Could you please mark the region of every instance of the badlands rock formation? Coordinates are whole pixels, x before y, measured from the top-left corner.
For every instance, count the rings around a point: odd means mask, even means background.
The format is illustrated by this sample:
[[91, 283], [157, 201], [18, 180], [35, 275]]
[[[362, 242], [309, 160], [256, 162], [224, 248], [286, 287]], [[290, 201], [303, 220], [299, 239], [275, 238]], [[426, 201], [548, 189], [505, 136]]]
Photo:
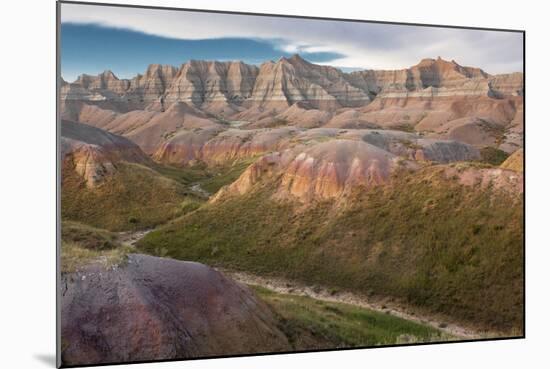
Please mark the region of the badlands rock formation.
[[223, 188], [211, 201], [215, 202], [224, 199], [228, 196], [248, 193], [257, 183], [276, 182], [277, 189], [277, 197], [291, 197], [306, 202], [315, 199], [329, 199], [344, 196], [357, 187], [370, 187], [386, 183], [396, 169], [415, 169], [423, 162], [432, 162], [445, 163], [476, 160], [480, 158], [480, 153], [475, 147], [455, 141], [427, 139], [412, 133], [387, 130], [343, 130], [331, 128], [319, 128], [293, 132], [292, 138], [278, 147], [272, 146], [273, 152], [264, 155], [247, 168], [237, 181]]
[[443, 163], [458, 161], [476, 160], [480, 158], [479, 152], [475, 147], [457, 141], [425, 138], [414, 133], [388, 130], [317, 128], [308, 130], [294, 127], [284, 127], [269, 129], [234, 129], [220, 130], [218, 126], [214, 129], [199, 129], [191, 131], [185, 130], [166, 140], [153, 155], [153, 160], [174, 165], [185, 165], [198, 161], [211, 165], [225, 165], [241, 159], [252, 158], [270, 152], [283, 150], [302, 144], [314, 144], [319, 142], [340, 139], [355, 141], [362, 140], [396, 155], [413, 160], [432, 161]]
[[336, 139], [326, 142], [319, 143], [310, 147], [303, 145], [283, 151], [265, 155], [254, 163], [241, 175], [239, 179], [219, 192], [211, 201], [216, 202], [230, 195], [247, 193], [257, 182], [276, 179], [277, 185], [277, 197], [285, 198], [289, 197], [296, 198], [305, 202], [316, 199], [325, 199], [336, 198], [346, 194], [352, 189], [359, 186], [369, 187], [381, 184], [387, 181], [396, 168], [406, 166], [394, 155], [375, 146], [359, 140], [348, 140]]
[[71, 102], [71, 106], [66, 109], [63, 114], [64, 119], [71, 119], [97, 127], [119, 135], [123, 135], [139, 145], [148, 154], [154, 153], [163, 142], [183, 130], [191, 130], [201, 128], [212, 128], [219, 127], [219, 124], [209, 119], [205, 113], [183, 102], [174, 103], [164, 111], [150, 110], [135, 110], [125, 113], [120, 113], [116, 111], [94, 105], [84, 104], [80, 102]]
[[88, 187], [94, 187], [103, 180], [106, 176], [114, 174], [117, 169], [117, 162], [124, 161], [128, 162], [146, 164], [150, 163], [150, 159], [141, 151], [137, 145], [127, 139], [88, 125], [66, 121], [62, 121], [61, 126], [61, 156], [63, 167], [67, 169], [71, 168], [75, 170], [77, 174], [84, 179]]
[[232, 281], [220, 273], [202, 264], [135, 254], [130, 254], [127, 261], [122, 265], [106, 267], [98, 263], [92, 263], [73, 273], [63, 273], [61, 284], [61, 312], [62, 360], [64, 365], [80, 365], [132, 361], [153, 360], [283, 351], [291, 348], [284, 334], [276, 327], [276, 322], [269, 308], [257, 299], [249, 289]]
[[193, 60], [181, 66], [172, 84], [165, 90], [167, 102], [177, 102], [182, 101], [191, 103], [198, 107], [203, 105], [206, 110], [229, 113], [233, 112], [231, 105], [237, 104], [250, 97], [258, 71], [257, 67], [238, 62], [197, 61]]
[[194, 161], [201, 161], [210, 165], [221, 165], [231, 163], [236, 160], [254, 157], [267, 152], [287, 147], [291, 138], [297, 135], [300, 131], [293, 127], [283, 127], [274, 129], [264, 129], [250, 130], [230, 129], [223, 131], [212, 129], [208, 130], [204, 129], [191, 132], [187, 131], [182, 132], [167, 140], [157, 151], [153, 157], [156, 160], [169, 164], [184, 165]]
[[[172, 161], [176, 158], [191, 158], [194, 148], [180, 145], [189, 140], [189, 130], [207, 129], [209, 133], [201, 133], [201, 141], [226, 128], [266, 128], [292, 126], [304, 128], [329, 127], [353, 129], [368, 128], [396, 129], [421, 132], [428, 138], [457, 140], [477, 147], [494, 146], [511, 153], [523, 145], [523, 73], [502, 74], [493, 76], [478, 68], [460, 66], [457, 62], [439, 59], [425, 59], [416, 65], [403, 70], [369, 70], [347, 73], [333, 67], [312, 64], [296, 55], [292, 57], [267, 62], [258, 67], [239, 62], [190, 61], [178, 67], [150, 65], [144, 74], [129, 80], [118, 79], [112, 72], [107, 71], [97, 76], [82, 75], [72, 83], [63, 82], [61, 89], [63, 118], [93, 125], [128, 138], [137, 143], [147, 154]], [[173, 152], [176, 146], [182, 148], [183, 152]]]
[[343, 106], [351, 106], [364, 105], [370, 101], [368, 94], [364, 91], [352, 85], [347, 81], [343, 72], [336, 68], [328, 66], [321, 66], [310, 63], [295, 54], [292, 58], [282, 58], [277, 62], [267, 62], [262, 65], [255, 84], [250, 101], [266, 108], [283, 109], [297, 102], [306, 101], [313, 107], [324, 110], [330, 110]]
[[307, 200], [314, 198], [331, 198], [345, 193], [355, 186], [373, 186], [385, 182], [398, 165], [397, 159], [393, 154], [361, 141], [334, 140], [316, 145], [301, 152], [283, 169], [284, 173], [281, 180], [280, 193], [284, 195], [289, 194]]

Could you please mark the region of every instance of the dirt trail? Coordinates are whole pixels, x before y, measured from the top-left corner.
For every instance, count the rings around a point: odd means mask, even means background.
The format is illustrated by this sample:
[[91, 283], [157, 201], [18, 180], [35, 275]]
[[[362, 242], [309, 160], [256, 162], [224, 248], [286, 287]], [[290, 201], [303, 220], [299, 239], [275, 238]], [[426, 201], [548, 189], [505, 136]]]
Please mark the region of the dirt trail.
[[193, 191], [207, 198], [208, 198], [212, 195], [209, 192], [202, 188], [200, 183], [195, 183], [189, 188]]
[[306, 296], [316, 299], [329, 302], [343, 303], [369, 309], [376, 311], [381, 312], [429, 326], [460, 339], [476, 339], [500, 336], [496, 332], [479, 331], [464, 327], [441, 317], [432, 316], [425, 314], [421, 315], [409, 308], [391, 302], [386, 299], [374, 299], [348, 292], [334, 292], [321, 287], [313, 287], [300, 284], [296, 282], [287, 280], [280, 278], [270, 278], [262, 277], [242, 272], [237, 272], [228, 270], [221, 268], [217, 269], [235, 280], [244, 284], [263, 287], [278, 293]]
[[148, 229], [135, 231], [131, 231], [119, 232], [118, 235], [118, 239], [122, 245], [134, 247], [136, 243], [144, 237], [154, 229], [152, 228]]
[[[215, 268], [237, 281], [244, 284], [263, 287], [278, 293], [299, 295], [329, 302], [343, 303], [393, 315], [404, 319], [433, 327], [445, 333], [460, 339], [474, 339], [494, 337], [498, 337], [499, 333], [483, 331], [467, 328], [442, 317], [413, 311], [410, 307], [403, 306], [387, 299], [377, 298], [371, 298], [349, 292], [335, 292], [325, 288], [309, 286], [281, 278], [267, 278], [243, 272], [238, 272], [220, 268]], [[119, 232], [119, 239], [122, 244], [133, 247], [141, 239], [154, 229], [145, 229], [147, 230]]]

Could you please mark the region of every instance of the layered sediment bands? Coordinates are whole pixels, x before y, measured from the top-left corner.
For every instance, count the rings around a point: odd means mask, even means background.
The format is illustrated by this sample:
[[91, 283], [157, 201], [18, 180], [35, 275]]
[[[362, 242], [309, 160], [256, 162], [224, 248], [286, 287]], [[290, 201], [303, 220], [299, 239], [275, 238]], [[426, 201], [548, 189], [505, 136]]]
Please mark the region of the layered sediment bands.
[[369, 187], [384, 183], [395, 169], [406, 164], [400, 164], [398, 158], [392, 154], [375, 146], [362, 141], [334, 139], [328, 142], [319, 143], [311, 147], [300, 146], [280, 152], [267, 154], [253, 164], [232, 184], [222, 189], [212, 201], [216, 202], [229, 195], [247, 193], [257, 182], [275, 179], [277, 183], [276, 198], [295, 198], [303, 201], [336, 198], [348, 192], [353, 188], [359, 186]]
[[63, 318], [61, 322], [62, 342], [62, 360], [64, 365], [79, 365], [134, 361], [171, 359], [220, 355], [271, 352], [289, 350], [290, 346], [284, 334], [277, 328], [277, 324], [268, 307], [258, 300], [248, 288], [237, 284], [220, 273], [202, 264], [134, 254], [129, 254], [126, 262], [108, 268], [98, 263], [92, 263], [73, 273], [63, 273], [61, 284]]
[[338, 198], [349, 193], [356, 188], [368, 188], [386, 183], [391, 174], [397, 169], [414, 170], [420, 166], [420, 162], [450, 163], [460, 161], [474, 161], [480, 159], [480, 151], [473, 146], [454, 141], [424, 138], [414, 133], [386, 130], [346, 130], [330, 128], [317, 128], [294, 133], [288, 144], [280, 145], [279, 151], [265, 154], [248, 167], [242, 175], [232, 184], [221, 189], [211, 201], [215, 202], [220, 201], [229, 196], [245, 194], [258, 184], [271, 184], [277, 188], [275, 198], [294, 198], [304, 201]]
[[197, 61], [193, 60], [181, 66], [172, 84], [166, 91], [166, 101], [170, 102], [183, 101], [192, 103], [199, 106], [205, 103], [210, 103], [219, 101], [230, 102], [239, 102], [249, 97], [251, 93], [258, 71], [257, 67], [238, 62]]
[[[292, 123], [292, 125], [299, 127], [308, 128], [319, 127], [324, 125], [332, 118], [333, 114], [332, 112], [322, 110], [314, 109], [306, 102], [297, 102], [286, 110], [276, 116], [272, 121], [274, 123]], [[258, 123], [259, 127], [265, 124], [262, 122]]]
[[297, 134], [299, 131], [292, 127], [278, 128], [280, 129], [246, 131], [238, 130], [229, 130], [221, 133], [205, 144], [202, 150], [202, 160], [207, 163], [212, 164], [222, 164], [237, 159], [248, 157], [253, 157], [269, 151], [279, 150], [287, 145], [289, 139]]
[[122, 161], [144, 164], [150, 164], [150, 159], [141, 151], [137, 145], [127, 139], [84, 124], [66, 121], [62, 121], [61, 128], [61, 154], [64, 169], [70, 170], [70, 167], [74, 169], [78, 175], [82, 177], [88, 187], [94, 187], [103, 181], [105, 177], [114, 174], [117, 170], [116, 163]]
[[386, 97], [407, 96], [409, 92], [414, 96], [428, 96], [438, 92], [440, 88], [442, 93], [451, 89], [460, 94], [468, 94], [479, 95], [488, 92], [487, 78], [490, 76], [479, 68], [464, 67], [453, 61], [447, 61], [440, 58], [432, 59], [427, 58], [411, 68], [399, 70], [369, 70], [350, 73], [350, 80], [372, 93]]
[[524, 92], [523, 73], [515, 72], [517, 73], [502, 74], [496, 75], [490, 78], [489, 84], [494, 95], [498, 97], [509, 96], [523, 96]]
[[183, 101], [199, 107], [221, 102], [237, 107], [244, 102], [247, 108], [256, 105], [281, 111], [299, 101], [308, 102], [313, 109], [332, 110], [342, 107], [355, 107], [368, 105], [373, 98], [429, 98], [451, 96], [488, 96], [501, 98], [505, 96], [521, 96], [523, 92], [523, 74], [515, 73], [492, 76], [478, 68], [464, 67], [455, 62], [441, 59], [425, 59], [411, 68], [399, 70], [367, 70], [348, 74], [334, 67], [317, 65], [308, 62], [297, 55], [290, 58], [281, 57], [277, 62], [270, 61], [262, 64], [260, 68], [237, 61], [233, 62], [201, 61], [192, 60], [184, 64], [178, 69], [172, 66], [150, 65], [145, 73], [130, 80], [120, 80], [109, 70], [97, 76], [82, 75], [75, 82], [64, 85], [62, 91], [62, 99], [100, 100], [118, 98], [137, 103], [142, 102], [143, 107], [153, 101], [160, 100], [164, 103]]
[[469, 117], [492, 120], [502, 125], [507, 125], [514, 119], [518, 107], [514, 100], [506, 99], [495, 99], [484, 96], [477, 97], [467, 96], [447, 96], [438, 98], [425, 97], [419, 98], [398, 97], [392, 98], [380, 98], [375, 100], [369, 105], [358, 110], [362, 113], [362, 119], [384, 126], [399, 125], [406, 125], [419, 131], [435, 131], [454, 120]]
[[219, 133], [221, 129], [215, 128], [210, 129], [186, 130], [178, 132], [161, 144], [152, 156], [155, 161], [167, 164], [180, 165], [185, 165], [194, 163], [202, 158], [202, 149], [205, 144]]
[[426, 139], [418, 139], [411, 148], [415, 150], [412, 156], [416, 160], [433, 161], [441, 163], [447, 163], [459, 161], [473, 161], [481, 159], [479, 150], [472, 146], [457, 141]]
[[387, 130], [351, 129], [320, 128], [310, 129], [302, 129], [294, 127], [285, 127], [270, 129], [257, 129], [251, 130], [231, 129], [223, 130], [219, 127], [214, 129], [183, 130], [166, 141], [153, 155], [153, 159], [160, 162], [176, 165], [183, 165], [192, 164], [198, 161], [211, 165], [225, 165], [241, 159], [252, 158], [269, 152], [280, 151], [302, 145], [310, 145], [337, 139], [356, 141], [362, 140], [400, 157], [413, 160], [433, 161], [442, 163], [473, 160], [479, 159], [479, 151], [473, 146], [455, 141], [429, 138], [424, 138], [415, 133]]
[[198, 110], [184, 103], [180, 102], [172, 105], [168, 110], [154, 115], [152, 118], [130, 132], [125, 133], [124, 135], [139, 145], [146, 153], [151, 154], [155, 152], [161, 143], [168, 139], [179, 131], [187, 129], [214, 129], [220, 125], [207, 118], [205, 114]]
[[270, 62], [262, 64], [250, 100], [261, 105], [267, 105], [271, 102], [285, 102], [279, 107], [287, 107], [299, 101], [306, 101], [314, 107], [323, 110], [330, 110], [344, 106], [351, 106], [364, 105], [370, 101], [368, 94], [364, 91], [350, 84], [345, 78], [345, 74], [338, 69], [332, 67], [315, 65], [304, 60], [297, 55], [290, 58], [282, 58], [277, 62]]
[[116, 77], [112, 71], [107, 70], [102, 73], [96, 76], [84, 74], [78, 77], [74, 84], [81, 87], [85, 89], [94, 90], [108, 90], [116, 94], [123, 94], [130, 86], [130, 82], [127, 80], [121, 80]]
[[130, 83], [129, 90], [122, 92], [129, 96], [127, 98], [138, 103], [142, 103], [146, 104], [160, 100], [160, 96], [166, 91], [167, 87], [171, 85], [177, 72], [177, 68], [169, 65], [151, 64], [147, 69], [144, 75], [138, 75], [131, 80]]
[[[109, 70], [97, 76], [82, 75], [73, 83], [61, 83], [62, 111], [64, 119], [79, 121], [131, 138], [148, 154], [159, 156], [158, 152], [177, 136], [181, 130], [194, 128], [209, 129], [214, 127], [248, 129], [271, 128], [290, 126], [305, 128], [325, 127], [346, 128], [380, 128], [422, 132], [426, 137], [459, 140], [479, 147], [492, 146], [511, 153], [523, 145], [523, 73], [491, 75], [478, 68], [460, 66], [457, 62], [439, 59], [425, 59], [410, 68], [399, 70], [368, 70], [350, 73], [345, 73], [334, 67], [312, 64], [296, 55], [263, 63], [259, 68], [242, 62], [189, 61], [178, 68], [152, 64], [144, 74], [129, 80], [120, 80]], [[231, 136], [228, 148], [236, 144]]]
[[336, 140], [328, 142], [321, 143], [299, 153], [284, 169], [279, 192], [282, 196], [291, 195], [304, 200], [316, 198], [324, 199], [338, 197], [353, 187], [361, 185], [367, 187], [378, 185], [384, 183], [397, 166], [397, 159], [393, 154], [361, 141]]
[[183, 131], [168, 140], [159, 149], [152, 158], [156, 160], [165, 163], [179, 165], [184, 165], [199, 161], [212, 165], [223, 165], [241, 159], [254, 157], [270, 151], [278, 150], [287, 146], [291, 138], [298, 134], [299, 130], [293, 127], [283, 127], [276, 129], [242, 130], [236, 129], [223, 130], [219, 129]]
[[116, 167], [113, 161], [105, 151], [105, 150], [98, 146], [86, 144], [82, 142], [61, 137], [61, 146], [63, 153], [63, 170], [70, 170], [71, 166], [77, 174], [83, 179], [88, 187], [92, 188], [102, 182], [105, 177], [116, 173]]
[[142, 150], [148, 154], [152, 154], [156, 152], [161, 144], [182, 130], [203, 129], [214, 129], [221, 126], [212, 120], [202, 111], [183, 102], [173, 103], [166, 111], [146, 110], [136, 110], [125, 113], [119, 113], [115, 111], [88, 104], [73, 104], [72, 108], [63, 114], [66, 118], [75, 117], [80, 122], [95, 126], [113, 133], [125, 136], [140, 146]]

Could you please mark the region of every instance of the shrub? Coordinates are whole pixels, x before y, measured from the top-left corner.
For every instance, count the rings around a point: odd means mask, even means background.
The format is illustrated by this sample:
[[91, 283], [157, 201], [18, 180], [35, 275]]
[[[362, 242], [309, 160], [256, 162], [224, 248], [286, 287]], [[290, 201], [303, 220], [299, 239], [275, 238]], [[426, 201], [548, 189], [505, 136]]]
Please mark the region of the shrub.
[[492, 165], [497, 166], [501, 164], [508, 158], [509, 154], [502, 150], [492, 147], [485, 147], [480, 150], [481, 157], [481, 161]]

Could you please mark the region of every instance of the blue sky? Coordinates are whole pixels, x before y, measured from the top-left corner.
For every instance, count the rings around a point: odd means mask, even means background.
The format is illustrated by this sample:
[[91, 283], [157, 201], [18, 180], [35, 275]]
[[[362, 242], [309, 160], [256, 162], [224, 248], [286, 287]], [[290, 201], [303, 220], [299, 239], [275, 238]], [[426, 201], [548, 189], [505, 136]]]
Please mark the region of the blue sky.
[[129, 78], [144, 71], [149, 63], [180, 65], [190, 59], [223, 60], [241, 60], [248, 63], [257, 64], [297, 53], [311, 62], [336, 66], [345, 70], [368, 69], [400, 69], [416, 64], [423, 58], [440, 56], [445, 59], [455, 59], [459, 64], [480, 67], [491, 74], [521, 71], [523, 67], [523, 35], [518, 33], [368, 23], [209, 13], [73, 4], [61, 4], [61, 65], [63, 78], [72, 82], [80, 73], [97, 74], [108, 68], [121, 78]]
[[[158, 63], [178, 66], [189, 59], [200, 59], [224, 61], [229, 60], [241, 60], [253, 64], [260, 64], [268, 60], [275, 60], [283, 56], [290, 56], [292, 53], [278, 49], [278, 40], [257, 39], [249, 38], [218, 38], [195, 40], [161, 37], [125, 29], [120, 29], [90, 24], [63, 23], [61, 27], [61, 40], [62, 50], [61, 54], [62, 76], [69, 81], [73, 81], [80, 73], [97, 74], [106, 69], [112, 70], [119, 78], [130, 78], [145, 70], [149, 64]], [[312, 62], [326, 62], [344, 56], [334, 52], [306, 52], [300, 54]]]

